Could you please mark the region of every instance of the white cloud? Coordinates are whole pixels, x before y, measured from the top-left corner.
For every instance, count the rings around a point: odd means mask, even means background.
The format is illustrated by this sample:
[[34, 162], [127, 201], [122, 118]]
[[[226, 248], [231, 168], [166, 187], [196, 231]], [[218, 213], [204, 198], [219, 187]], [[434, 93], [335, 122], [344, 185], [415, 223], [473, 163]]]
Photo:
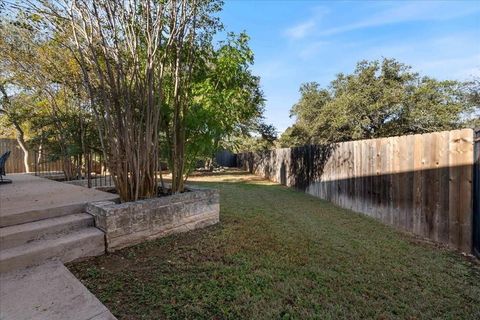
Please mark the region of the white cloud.
[[316, 6], [311, 8], [310, 17], [309, 19], [295, 25], [285, 30], [284, 34], [291, 39], [296, 40], [304, 38], [310, 35], [310, 34], [317, 29], [318, 23], [322, 21], [320, 20], [330, 13], [330, 9], [326, 7], [322, 6]]
[[384, 10], [365, 19], [352, 23], [327, 29], [319, 32], [318, 35], [326, 36], [366, 28], [412, 21], [422, 21], [447, 20], [456, 18], [475, 13], [480, 12], [480, 6], [476, 5], [467, 5], [460, 7], [454, 3], [440, 2], [410, 2], [406, 4], [396, 5], [395, 7]]
[[430, 76], [441, 79], [447, 79], [466, 80], [472, 77], [480, 75], [480, 48], [475, 40], [479, 37], [476, 32], [466, 32], [443, 34], [437, 37], [427, 38], [399, 39], [389, 43], [377, 43], [374, 41], [369, 41], [358, 45], [358, 56], [367, 59], [378, 59], [382, 57], [395, 58], [402, 62], [412, 66], [414, 71], [418, 72], [422, 75]]
[[480, 53], [475, 55], [459, 58], [445, 58], [441, 59], [425, 60], [415, 63], [415, 67], [423, 74], [436, 74], [445, 75], [441, 78], [449, 79], [466, 80], [480, 76]]
[[315, 21], [312, 19], [287, 29], [284, 33], [290, 38], [295, 39], [299, 39], [303, 38], [308, 35], [311, 31], [313, 31], [316, 25]]
[[289, 76], [296, 71], [292, 68], [291, 64], [281, 59], [274, 58], [266, 61], [261, 61], [255, 64], [253, 67], [254, 72], [260, 76], [262, 80], [267, 80], [265, 79], [272, 80], [280, 79]]

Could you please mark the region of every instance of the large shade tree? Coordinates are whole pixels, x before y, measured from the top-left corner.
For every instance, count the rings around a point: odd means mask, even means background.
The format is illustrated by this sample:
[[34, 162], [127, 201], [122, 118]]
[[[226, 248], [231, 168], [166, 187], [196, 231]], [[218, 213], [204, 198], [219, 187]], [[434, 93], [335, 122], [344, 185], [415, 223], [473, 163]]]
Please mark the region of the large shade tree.
[[211, 157], [218, 148], [229, 138], [245, 127], [251, 128], [261, 118], [263, 110], [263, 95], [259, 87], [259, 78], [251, 73], [250, 66], [253, 62], [253, 54], [248, 45], [248, 36], [243, 33], [239, 35], [229, 34], [227, 40], [221, 42], [218, 48], [211, 46], [205, 48], [207, 53], [202, 61], [202, 65], [194, 76], [191, 95], [190, 108], [185, 120], [186, 124], [186, 145], [187, 161], [186, 166], [187, 170], [191, 170], [196, 159]]
[[[479, 105], [474, 103], [475, 94], [466, 90], [466, 84], [456, 81], [440, 81], [427, 77], [421, 77], [408, 66], [393, 59], [384, 59], [380, 61], [361, 61], [352, 74], [339, 74], [327, 88], [323, 88], [317, 83], [305, 83], [300, 88], [300, 100], [291, 108], [291, 114], [297, 121], [281, 136], [280, 143], [284, 146], [288, 146], [315, 143], [325, 143], [429, 132], [453, 129], [468, 125], [478, 111]], [[474, 88], [470, 84], [467, 88]]]
[[24, 15], [12, 20], [3, 19], [0, 23], [0, 80], [1, 104], [0, 111], [3, 121], [15, 128], [16, 137], [24, 153], [25, 165], [28, 171], [29, 150], [33, 148], [41, 148], [48, 144], [49, 154], [64, 160], [65, 177], [70, 180], [81, 166], [81, 161], [74, 164], [69, 160], [73, 157], [80, 159], [85, 149], [85, 145], [90, 128], [89, 114], [82, 109], [85, 104], [86, 96], [83, 91], [79, 68], [69, 50], [59, 45], [58, 41], [43, 37], [30, 24], [31, 20]]

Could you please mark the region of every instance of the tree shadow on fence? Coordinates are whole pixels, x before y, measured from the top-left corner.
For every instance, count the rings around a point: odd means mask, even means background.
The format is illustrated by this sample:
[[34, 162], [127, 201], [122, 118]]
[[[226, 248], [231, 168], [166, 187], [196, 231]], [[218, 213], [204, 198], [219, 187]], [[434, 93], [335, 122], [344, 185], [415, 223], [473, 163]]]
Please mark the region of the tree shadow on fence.
[[338, 145], [336, 144], [326, 144], [324, 145], [308, 145], [300, 147], [291, 148], [291, 157], [290, 155], [291, 162], [289, 170], [289, 177], [294, 181], [289, 184], [297, 189], [304, 190], [311, 184], [319, 179], [323, 175], [326, 163]]
[[[238, 154], [237, 159], [238, 166], [255, 174], [261, 175], [267, 179], [273, 179], [284, 185], [290, 186], [300, 190], [304, 190], [312, 183], [320, 178], [323, 174], [326, 163], [337, 146], [337, 144], [326, 144], [324, 145], [309, 145], [298, 147], [266, 151], [255, 153], [251, 152]], [[276, 170], [278, 165], [280, 163], [278, 174]]]
[[[422, 169], [372, 174], [372, 166], [364, 175], [350, 176], [339, 174], [332, 174], [337, 168], [345, 170], [348, 165], [343, 162], [348, 160], [344, 157], [336, 157], [335, 167], [326, 169], [329, 174], [323, 175], [327, 163], [338, 145], [314, 145], [239, 156], [244, 168], [268, 179], [332, 202], [342, 207], [366, 214], [381, 220], [386, 223], [436, 241], [448, 244], [469, 253], [472, 245], [478, 242], [479, 227], [478, 196], [474, 192], [480, 183], [478, 180], [472, 184], [473, 165], [453, 165], [441, 167], [434, 163]], [[410, 158], [407, 168], [413, 168], [413, 160]]]

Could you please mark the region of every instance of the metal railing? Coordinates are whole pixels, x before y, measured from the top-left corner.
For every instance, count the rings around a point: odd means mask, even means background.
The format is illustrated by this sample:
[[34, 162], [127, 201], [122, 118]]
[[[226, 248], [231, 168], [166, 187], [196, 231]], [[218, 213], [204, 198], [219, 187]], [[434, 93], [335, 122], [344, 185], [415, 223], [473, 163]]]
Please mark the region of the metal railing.
[[64, 155], [46, 152], [45, 150], [34, 150], [34, 168], [35, 176], [38, 176], [54, 180], [61, 181], [90, 188], [105, 187], [113, 186], [113, 180], [106, 167], [104, 158], [102, 153], [93, 150], [89, 150], [85, 153], [73, 155]]

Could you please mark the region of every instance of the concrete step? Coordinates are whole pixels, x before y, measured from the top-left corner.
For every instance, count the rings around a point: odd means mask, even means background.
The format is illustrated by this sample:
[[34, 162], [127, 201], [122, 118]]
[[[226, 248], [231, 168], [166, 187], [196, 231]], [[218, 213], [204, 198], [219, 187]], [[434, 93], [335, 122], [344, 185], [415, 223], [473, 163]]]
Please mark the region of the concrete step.
[[13, 183], [1, 186], [0, 195], [0, 227], [11, 226], [65, 215], [85, 212], [86, 203], [92, 202], [110, 200], [117, 201], [118, 195], [73, 185], [33, 176], [29, 174], [12, 174], [7, 177], [12, 179]]
[[37, 240], [46, 239], [54, 237], [58, 234], [93, 226], [94, 222], [93, 216], [87, 213], [76, 213], [78, 214], [73, 214], [26, 223], [17, 225], [0, 228], [0, 250], [4, 250], [25, 244]]
[[30, 242], [20, 246], [0, 251], [0, 273], [20, 268], [36, 265], [50, 259], [60, 260], [65, 263], [81, 258], [100, 255], [104, 254], [105, 250], [105, 244], [104, 233], [95, 227], [89, 227], [64, 234], [60, 234], [57, 238], [43, 239]]
[[0, 227], [4, 227], [21, 224], [52, 218], [62, 216], [79, 213], [85, 212], [86, 202], [80, 203], [74, 203], [66, 205], [59, 206], [46, 208], [41, 208], [10, 214], [0, 216]]

